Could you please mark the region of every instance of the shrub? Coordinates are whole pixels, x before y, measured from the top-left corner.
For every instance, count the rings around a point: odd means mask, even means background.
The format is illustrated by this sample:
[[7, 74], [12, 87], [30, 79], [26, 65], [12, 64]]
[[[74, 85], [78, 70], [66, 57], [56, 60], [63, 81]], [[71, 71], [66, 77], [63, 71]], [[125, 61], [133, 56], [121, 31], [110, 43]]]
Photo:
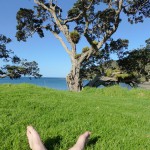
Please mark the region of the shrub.
[[118, 80], [118, 78], [122, 79], [120, 78], [124, 79], [130, 77], [130, 75], [126, 73], [122, 74], [116, 74], [115, 76]]
[[112, 74], [112, 69], [107, 69], [106, 72], [106, 76], [110, 77]]
[[147, 79], [143, 76], [144, 77], [139, 78], [140, 83], [141, 82], [145, 82], [146, 80]]

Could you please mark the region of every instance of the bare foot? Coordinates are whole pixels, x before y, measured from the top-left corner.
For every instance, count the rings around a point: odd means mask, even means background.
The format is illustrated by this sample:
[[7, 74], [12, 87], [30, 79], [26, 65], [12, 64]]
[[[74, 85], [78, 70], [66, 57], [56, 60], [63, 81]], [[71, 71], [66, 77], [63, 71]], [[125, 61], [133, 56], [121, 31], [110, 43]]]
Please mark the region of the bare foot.
[[27, 129], [27, 136], [30, 148], [33, 150], [46, 150], [46, 149], [43, 144], [38, 133], [37, 132], [32, 126], [28, 126]]
[[89, 138], [91, 133], [88, 131], [84, 133], [85, 134], [80, 135], [75, 145], [71, 148], [68, 150], [84, 150], [85, 144], [87, 143], [88, 139]]

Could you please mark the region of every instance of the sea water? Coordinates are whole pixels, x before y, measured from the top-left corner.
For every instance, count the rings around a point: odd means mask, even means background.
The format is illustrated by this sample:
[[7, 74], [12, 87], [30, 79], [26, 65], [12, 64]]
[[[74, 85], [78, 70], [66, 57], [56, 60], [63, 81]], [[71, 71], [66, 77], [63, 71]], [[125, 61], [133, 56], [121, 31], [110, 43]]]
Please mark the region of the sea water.
[[34, 78], [23, 77], [19, 79], [14, 79], [6, 78], [0, 79], [0, 84], [7, 83], [16, 84], [25, 83], [34, 84], [39, 86], [51, 88], [61, 90], [67, 90], [68, 88], [67, 89], [66, 79], [64, 78], [50, 78], [44, 77], [36, 79]]
[[[39, 86], [51, 88], [61, 90], [68, 90], [67, 83], [66, 84], [66, 79], [64, 78], [47, 77], [43, 77], [38, 79], [25, 77], [21, 77], [23, 78], [17, 79], [4, 78], [0, 79], [0, 84], [8, 83], [15, 84], [25, 83], [34, 84]], [[125, 87], [129, 89], [130, 89], [132, 88], [128, 85], [123, 83], [120, 83], [121, 88], [122, 87]], [[85, 85], [87, 82], [88, 81], [84, 81], [83, 85]], [[102, 88], [105, 86], [101, 86], [98, 88]]]

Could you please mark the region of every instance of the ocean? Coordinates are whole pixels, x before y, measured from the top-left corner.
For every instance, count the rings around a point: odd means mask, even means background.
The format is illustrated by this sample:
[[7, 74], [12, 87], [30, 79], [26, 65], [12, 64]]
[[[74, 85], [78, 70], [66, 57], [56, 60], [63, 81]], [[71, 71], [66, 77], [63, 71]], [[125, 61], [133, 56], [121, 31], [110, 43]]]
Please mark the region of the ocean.
[[51, 88], [61, 90], [67, 90], [68, 88], [67, 89], [66, 79], [64, 78], [53, 78], [43, 77], [38, 79], [32, 78], [31, 79], [27, 77], [23, 77], [19, 79], [14, 79], [6, 78], [0, 79], [0, 84], [8, 83], [15, 84], [25, 83], [34, 84], [39, 86]]
[[[31, 79], [27, 77], [23, 77], [19, 79], [15, 79], [5, 78], [0, 79], [0, 84], [11, 83], [11, 84], [15, 84], [26, 83], [33, 84], [44, 87], [51, 88], [59, 90], [68, 90], [67, 84], [66, 83], [66, 79], [64, 78], [47, 77], [43, 77], [39, 79], [31, 78]], [[132, 88], [128, 85], [123, 83], [120, 83], [121, 88], [122, 87], [126, 87], [126, 88], [130, 89]], [[102, 88], [105, 86], [100, 86], [100, 88]], [[84, 85], [86, 82], [88, 81], [84, 81]]]

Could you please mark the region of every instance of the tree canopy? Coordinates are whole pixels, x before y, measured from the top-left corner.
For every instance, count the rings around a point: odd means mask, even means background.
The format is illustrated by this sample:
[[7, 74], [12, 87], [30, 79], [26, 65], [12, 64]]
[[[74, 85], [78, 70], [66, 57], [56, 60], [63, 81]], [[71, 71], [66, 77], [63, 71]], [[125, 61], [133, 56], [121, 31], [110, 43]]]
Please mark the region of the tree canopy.
[[144, 42], [146, 42], [146, 46], [144, 47], [138, 48], [131, 51], [128, 56], [123, 58], [124, 59], [119, 60], [118, 63], [121, 69], [127, 72], [128, 73], [133, 75], [137, 80], [137, 82], [141, 82], [148, 81], [150, 78], [150, 54], [149, 43], [149, 39]]
[[1, 34], [0, 35], [0, 58], [4, 63], [6, 65], [0, 66], [0, 78], [8, 77], [12, 79], [20, 78], [22, 75], [25, 76], [27, 75], [29, 77], [34, 76], [32, 77], [38, 78], [42, 76], [39, 74], [39, 70], [38, 65], [35, 61], [29, 62], [25, 59], [23, 59], [21, 60], [18, 56], [14, 55], [13, 51], [8, 49], [7, 49], [6, 45], [10, 43], [11, 41], [11, 39]]

